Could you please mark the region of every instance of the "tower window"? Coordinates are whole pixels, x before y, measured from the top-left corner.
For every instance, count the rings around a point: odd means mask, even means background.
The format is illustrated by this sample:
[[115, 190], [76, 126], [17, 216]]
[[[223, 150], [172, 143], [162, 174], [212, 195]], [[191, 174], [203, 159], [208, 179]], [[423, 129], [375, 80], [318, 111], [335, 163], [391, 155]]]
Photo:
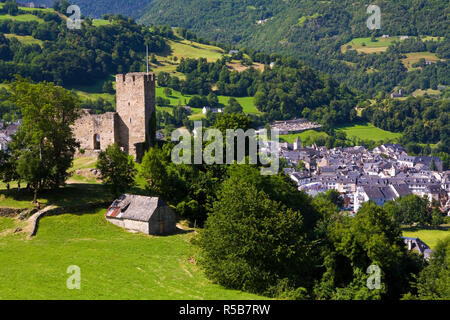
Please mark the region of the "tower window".
[[130, 116], [129, 122], [132, 123], [132, 118]]

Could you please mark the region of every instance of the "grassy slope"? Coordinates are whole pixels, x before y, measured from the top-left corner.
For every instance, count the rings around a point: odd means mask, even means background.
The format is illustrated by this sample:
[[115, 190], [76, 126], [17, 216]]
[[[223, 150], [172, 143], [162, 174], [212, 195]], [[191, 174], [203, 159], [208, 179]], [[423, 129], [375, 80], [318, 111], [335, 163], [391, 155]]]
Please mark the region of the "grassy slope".
[[43, 41], [35, 38], [31, 36], [22, 36], [14, 34], [4, 34], [6, 38], [10, 39], [13, 38], [17, 38], [17, 40], [26, 45], [30, 45], [37, 44], [41, 46], [42, 48], [43, 44]]
[[285, 142], [292, 143], [296, 140], [297, 136], [300, 136], [301, 141], [305, 141], [309, 138], [314, 138], [318, 136], [320, 136], [327, 137], [328, 135], [324, 132], [320, 132], [313, 130], [308, 130], [306, 131], [298, 134], [280, 135], [280, 141]]
[[450, 235], [450, 229], [435, 230], [421, 229], [417, 229], [414, 228], [410, 229], [404, 229], [403, 234], [403, 236], [410, 237], [419, 238], [423, 241], [428, 245], [429, 245], [431, 249], [434, 249], [438, 241], [438, 240], [442, 240], [448, 236]]
[[401, 60], [404, 65], [408, 70], [409, 71], [415, 70], [418, 68], [413, 68], [412, 65], [416, 63], [421, 59], [423, 59], [436, 62], [440, 60], [434, 53], [428, 52], [415, 52], [411, 53], [407, 53], [405, 54], [406, 58]]
[[[381, 129], [376, 127], [369, 123], [363, 124], [357, 124], [342, 126], [336, 129], [339, 131], [342, 131], [346, 133], [348, 138], [356, 137], [360, 139], [367, 140], [378, 141], [390, 139], [396, 140], [401, 137], [401, 134], [387, 131]], [[327, 137], [327, 134], [324, 132], [320, 132], [313, 130], [309, 130], [298, 134], [281, 135], [280, 138], [285, 142], [293, 143], [298, 135], [302, 141], [319, 136]]]
[[[9, 235], [0, 239], [0, 299], [260, 299], [261, 297], [237, 291], [228, 290], [207, 280], [197, 265], [193, 264], [188, 259], [195, 254], [195, 248], [189, 242], [193, 233], [180, 234], [164, 237], [156, 237], [130, 233], [107, 222], [104, 217], [104, 210], [79, 214], [68, 214], [60, 216], [45, 217], [41, 220], [37, 236], [31, 240], [25, 240], [23, 235]], [[71, 264], [81, 267], [81, 290], [69, 290], [65, 287], [68, 276], [66, 271]], [[5, 224], [10, 224], [10, 218], [5, 223], [1, 217], [0, 228]]]
[[376, 127], [369, 123], [364, 124], [356, 124], [345, 126], [339, 127], [338, 130], [341, 130], [346, 133], [348, 137], [357, 137], [364, 140], [381, 141], [379, 140], [393, 139], [395, 140], [401, 137], [401, 133], [395, 133], [384, 130]]

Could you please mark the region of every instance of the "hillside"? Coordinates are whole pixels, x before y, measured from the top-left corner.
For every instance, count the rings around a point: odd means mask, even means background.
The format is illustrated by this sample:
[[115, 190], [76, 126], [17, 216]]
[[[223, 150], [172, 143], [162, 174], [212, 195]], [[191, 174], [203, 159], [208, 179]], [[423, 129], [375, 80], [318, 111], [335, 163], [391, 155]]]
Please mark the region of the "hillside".
[[[403, 53], [429, 52], [426, 41], [433, 46], [432, 53], [438, 53], [438, 59], [449, 59], [448, 23], [445, 19], [450, 10], [446, 1], [378, 1], [382, 14], [382, 25], [375, 35], [379, 37], [385, 34], [392, 36], [390, 45], [378, 45], [373, 49], [342, 52], [340, 48], [354, 39], [373, 36], [365, 24], [369, 16], [366, 12], [367, 5], [374, 1], [284, 1], [262, 0], [209, 2], [205, 0], [192, 0], [170, 1], [154, 0], [139, 21], [145, 23], [154, 23], [188, 28], [202, 37], [212, 40], [247, 47], [265, 52], [278, 52], [288, 55], [292, 55], [325, 72], [333, 74], [337, 79], [355, 88], [373, 95], [380, 91], [389, 93], [397, 86], [407, 87], [407, 92], [411, 93], [418, 89], [421, 79], [435, 84], [421, 85], [422, 89], [435, 89], [438, 84], [449, 84], [448, 76], [438, 77], [430, 75], [443, 70], [448, 74], [448, 64], [445, 62], [425, 72], [417, 71], [410, 75], [411, 67], [402, 63]], [[400, 46], [400, 50], [387, 50], [402, 34], [410, 37], [406, 45]], [[429, 36], [440, 37], [448, 36], [443, 43]], [[422, 36], [415, 44], [412, 40], [414, 36]], [[370, 53], [384, 53], [372, 58]], [[383, 68], [376, 68], [381, 64]]]
[[[152, 0], [82, 0], [73, 0], [69, 3], [75, 4], [79, 6], [82, 14], [89, 17], [98, 18], [102, 17], [103, 14], [119, 14], [131, 17], [136, 17], [140, 16], [143, 12], [142, 11]], [[44, 5], [50, 8], [52, 7], [55, 1], [53, 0], [37, 0], [33, 2], [37, 5]]]
[[[163, 25], [186, 28], [202, 38], [232, 46], [245, 47], [267, 53], [277, 53], [294, 56], [321, 71], [333, 75], [335, 79], [355, 89], [374, 97], [381, 92], [388, 95], [401, 87], [406, 95], [417, 95], [417, 92], [432, 92], [439, 95], [438, 86], [450, 86], [448, 58], [450, 57], [449, 30], [446, 18], [450, 10], [446, 1], [419, 0], [395, 1], [391, 0], [377, 1], [381, 9], [382, 18], [381, 29], [374, 33], [366, 27], [366, 22], [369, 16], [366, 12], [367, 7], [373, 1], [322, 1], [300, 0], [283, 1], [265, 0], [234, 0], [220, 1], [198, 0], [182, 0], [172, 1], [162, 0], [118, 1], [98, 1], [72, 0], [80, 6], [83, 15], [97, 18], [106, 13], [118, 13], [137, 18], [139, 23], [150, 25]], [[418, 63], [422, 57], [426, 60], [431, 57], [432, 64], [422, 66]], [[54, 0], [42, 0], [37, 2], [51, 6]], [[376, 42], [366, 41], [373, 36], [377, 38]], [[381, 39], [381, 35], [390, 35], [390, 39]], [[96, 20], [93, 25], [98, 25], [101, 20]], [[247, 52], [253, 60], [254, 54]], [[406, 36], [410, 37], [406, 41], [402, 40]]]

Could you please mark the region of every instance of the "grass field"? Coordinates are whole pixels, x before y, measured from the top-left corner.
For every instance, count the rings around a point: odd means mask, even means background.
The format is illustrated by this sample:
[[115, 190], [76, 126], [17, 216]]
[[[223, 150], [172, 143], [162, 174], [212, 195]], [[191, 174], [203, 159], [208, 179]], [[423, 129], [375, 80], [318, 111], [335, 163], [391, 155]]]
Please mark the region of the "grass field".
[[65, 89], [72, 90], [79, 95], [82, 100], [90, 99], [95, 100], [101, 98], [115, 105], [115, 94], [104, 93], [102, 89], [104, 83], [109, 80], [113, 81], [113, 85], [115, 85], [115, 78], [112, 74], [108, 78], [100, 80], [90, 85], [85, 85], [67, 86]]
[[445, 238], [450, 235], [450, 229], [447, 227], [440, 230], [423, 229], [411, 228], [405, 228], [403, 232], [403, 236], [408, 237], [420, 238], [423, 241], [428, 245], [429, 245], [431, 249], [434, 249], [438, 241], [438, 240], [442, 240]]
[[[261, 299], [261, 297], [237, 291], [228, 290], [207, 280], [203, 273], [193, 260], [197, 249], [189, 242], [194, 233], [186, 232], [164, 237], [159, 237], [130, 233], [107, 222], [104, 217], [105, 209], [81, 214], [69, 214], [41, 218], [37, 235], [31, 240], [26, 240], [24, 233], [7, 235], [0, 238], [0, 299], [224, 299]], [[68, 290], [65, 283], [70, 275], [66, 273], [67, 268], [73, 265], [79, 266], [81, 271], [81, 290]], [[0, 230], [11, 227], [14, 220], [0, 217]]]
[[299, 136], [302, 142], [306, 141], [310, 139], [313, 139], [317, 137], [322, 136], [326, 138], [328, 136], [325, 132], [321, 132], [313, 130], [308, 130], [302, 133], [285, 135], [280, 135], [280, 141], [283, 142], [293, 143], [296, 139]]
[[15, 38], [22, 43], [28, 45], [38, 44], [39, 45], [42, 47], [43, 45], [43, 41], [35, 38], [31, 36], [22, 36], [14, 34], [4, 34], [5, 37], [9, 39], [14, 38]]
[[428, 52], [415, 52], [411, 53], [407, 53], [405, 54], [406, 58], [401, 60], [404, 65], [408, 70], [409, 71], [415, 70], [418, 69], [411, 66], [416, 63], [421, 59], [424, 59], [429, 61], [433, 61], [435, 62], [440, 60], [434, 53]]
[[[172, 106], [178, 106], [179, 104], [183, 105], [188, 105], [190, 98], [194, 95], [183, 95], [178, 91], [172, 90], [172, 95], [168, 97], [165, 96], [163, 92], [164, 88], [157, 86], [156, 89], [156, 96], [160, 96], [169, 99]], [[258, 114], [260, 113], [255, 106], [253, 97], [235, 97], [237, 101], [242, 105], [244, 113]], [[219, 104], [221, 108], [228, 104], [230, 97], [226, 96], [218, 96]], [[201, 113], [201, 109], [197, 109], [193, 108], [193, 113], [196, 114]]]
[[430, 95], [441, 95], [442, 93], [442, 92], [438, 90], [428, 89], [427, 90], [417, 89], [412, 94], [412, 96], [416, 97], [420, 96], [424, 96], [425, 94]]
[[384, 130], [376, 127], [369, 123], [363, 124], [355, 124], [346, 126], [342, 126], [337, 129], [346, 133], [349, 138], [356, 137], [365, 140], [379, 141], [384, 140], [391, 139], [396, 140], [401, 137], [401, 133], [395, 133]]
[[[179, 38], [179, 40], [168, 40], [168, 44], [171, 48], [167, 51], [156, 55], [157, 63], [152, 63], [150, 66], [153, 73], [167, 72], [174, 76], [182, 78], [186, 77], [183, 74], [176, 71], [178, 65], [181, 58], [190, 58], [197, 59], [201, 57], [206, 58], [209, 62], [213, 62], [222, 57], [225, 53], [221, 48], [209, 45], [202, 44]], [[177, 56], [177, 61], [172, 60]]]
[[44, 20], [34, 15], [30, 14], [23, 14], [15, 16], [12, 16], [8, 14], [2, 14], [4, 15], [0, 15], [0, 20], [12, 20], [20, 22], [25, 22], [36, 21], [40, 23], [44, 23]]
[[[381, 129], [376, 127], [369, 123], [363, 124], [355, 124], [344, 126], [338, 127], [336, 131], [342, 131], [346, 133], [348, 138], [350, 139], [354, 137], [364, 140], [380, 141], [384, 141], [390, 139], [395, 141], [401, 137], [401, 134], [387, 131]], [[298, 134], [281, 135], [280, 138], [283, 142], [293, 143], [299, 135], [301, 140], [307, 142], [313, 140], [318, 137], [321, 136], [325, 138], [328, 136], [325, 132], [321, 132], [313, 130], [309, 130]]]
[[93, 19], [92, 21], [92, 25], [95, 26], [102, 26], [109, 25], [112, 23], [108, 20], [100, 19]]
[[399, 41], [399, 37], [385, 38], [387, 39], [381, 38], [377, 38], [377, 42], [372, 42], [370, 37], [366, 38], [356, 38], [341, 47], [341, 51], [344, 52], [350, 48], [355, 50], [359, 53], [367, 53], [365, 54], [377, 53], [386, 51], [389, 46], [395, 40]]

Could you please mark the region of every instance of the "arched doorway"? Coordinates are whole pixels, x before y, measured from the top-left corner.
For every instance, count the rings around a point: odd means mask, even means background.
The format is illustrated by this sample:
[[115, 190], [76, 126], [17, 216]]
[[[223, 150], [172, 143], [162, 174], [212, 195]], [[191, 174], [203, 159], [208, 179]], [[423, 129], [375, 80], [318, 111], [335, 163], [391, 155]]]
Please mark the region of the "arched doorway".
[[100, 150], [101, 148], [100, 139], [100, 135], [98, 134], [94, 134], [93, 140], [94, 140], [93, 146], [94, 144], [94, 150]]

